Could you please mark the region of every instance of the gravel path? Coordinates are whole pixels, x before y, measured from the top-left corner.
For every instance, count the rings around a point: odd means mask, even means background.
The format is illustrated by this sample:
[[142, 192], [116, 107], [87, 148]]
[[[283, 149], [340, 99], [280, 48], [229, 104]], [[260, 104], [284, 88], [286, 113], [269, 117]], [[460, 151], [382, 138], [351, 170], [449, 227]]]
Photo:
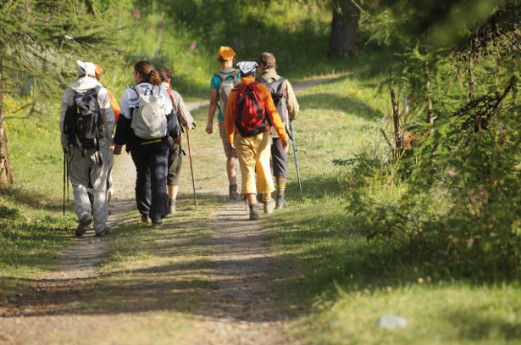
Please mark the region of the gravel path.
[[[225, 201], [213, 216], [210, 225], [215, 231], [210, 245], [214, 253], [211, 258], [212, 266], [209, 276], [211, 287], [205, 296], [200, 296], [201, 308], [193, 313], [203, 317], [195, 318], [193, 330], [187, 338], [193, 344], [295, 344], [287, 331], [290, 326], [287, 307], [275, 298], [270, 282], [276, 278], [276, 260], [265, 240], [265, 235], [261, 221], [248, 221], [247, 216], [247, 206], [241, 201]], [[50, 332], [73, 332], [77, 334], [88, 334], [105, 324], [132, 322], [126, 317], [119, 315], [81, 315], [82, 305], [71, 306], [69, 302], [80, 301], [81, 295], [96, 288], [99, 267], [106, 258], [106, 238], [94, 238], [94, 230], [90, 229], [83, 238], [76, 240], [62, 255], [63, 263], [57, 270], [45, 274], [41, 279], [30, 284], [25, 294], [14, 297], [0, 305], [0, 344], [47, 344], [38, 335]], [[118, 158], [114, 181], [115, 198], [111, 201], [109, 224], [114, 229], [123, 222], [122, 216], [135, 208], [133, 183], [127, 183], [135, 180], [135, 170], [129, 155], [123, 154]], [[226, 195], [228, 186], [224, 184], [219, 186], [205, 186], [197, 193]], [[296, 92], [328, 80], [321, 79], [295, 85]], [[208, 101], [189, 104], [190, 111], [206, 105]], [[111, 344], [127, 343], [115, 341]]]

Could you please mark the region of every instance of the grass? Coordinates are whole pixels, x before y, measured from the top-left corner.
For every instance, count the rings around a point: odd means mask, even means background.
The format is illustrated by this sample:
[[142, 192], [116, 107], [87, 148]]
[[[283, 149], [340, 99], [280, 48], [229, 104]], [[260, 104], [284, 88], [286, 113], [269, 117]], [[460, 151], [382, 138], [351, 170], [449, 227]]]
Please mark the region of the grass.
[[[355, 215], [348, 213], [346, 197], [356, 176], [345, 166], [332, 164], [334, 160], [345, 160], [364, 154], [386, 161], [388, 149], [379, 128], [389, 131], [389, 97], [376, 92], [374, 87], [381, 78], [366, 66], [375, 65], [384, 70], [380, 53], [366, 49], [357, 61], [327, 60], [324, 45], [330, 10], [313, 7], [314, 18], [307, 22], [313, 29], [313, 35], [303, 29], [305, 14], [300, 4], [292, 8], [289, 1], [271, 2], [265, 13], [255, 12], [255, 6], [241, 6], [241, 18], [258, 15], [256, 26], [249, 21], [231, 22], [211, 16], [215, 8], [205, 3], [205, 12], [185, 11], [172, 5], [197, 6], [198, 2], [169, 2], [159, 12], [137, 18], [126, 11], [124, 17], [136, 31], [135, 44], [124, 57], [126, 65], [107, 68], [102, 81], [119, 97], [132, 82], [132, 64], [140, 58], [150, 58], [159, 66], [174, 68], [174, 86], [187, 101], [207, 99], [210, 75], [218, 69], [215, 57], [219, 44], [230, 44], [238, 51], [238, 59], [254, 59], [262, 50], [271, 50], [278, 58], [279, 72], [294, 83], [321, 75], [334, 75], [336, 79], [297, 95], [302, 110], [294, 124], [300, 172], [305, 199], [300, 201], [293, 156], [290, 148], [287, 198], [291, 207], [264, 218], [272, 244], [282, 259], [278, 266], [283, 277], [274, 283], [280, 296], [298, 306], [292, 318], [295, 334], [302, 344], [492, 344], [521, 344], [519, 309], [521, 293], [517, 284], [489, 285], [457, 279], [430, 278], [427, 268], [415, 261], [398, 263], [390, 248], [375, 245], [360, 235], [350, 222]], [[116, 314], [134, 310], [139, 316], [131, 323], [119, 314], [124, 330], [135, 335], [134, 341], [149, 340], [149, 333], [135, 330], [153, 328], [152, 341], [165, 344], [165, 337], [175, 340], [176, 333], [191, 327], [185, 316], [199, 304], [193, 297], [204, 292], [210, 284], [206, 276], [211, 249], [206, 245], [212, 231], [203, 219], [209, 219], [221, 200], [216, 195], [201, 195], [197, 213], [192, 206], [188, 159], [185, 161], [178, 209], [185, 210], [166, 222], [165, 230], [153, 231], [135, 222], [119, 227], [111, 238], [108, 259], [101, 271], [100, 285], [87, 292], [87, 308], [81, 312], [98, 318], [105, 313]], [[13, 294], [45, 272], [56, 268], [60, 261], [59, 254], [71, 241], [75, 218], [69, 205], [65, 218], [61, 219], [62, 157], [57, 136], [59, 105], [51, 102], [44, 110], [45, 116], [7, 120], [10, 153], [17, 187], [2, 191], [0, 199], [0, 297]], [[225, 184], [224, 161], [218, 135], [207, 136], [204, 131], [206, 108], [193, 113], [200, 127], [190, 133], [197, 183], [213, 186]], [[403, 192], [400, 188], [374, 177], [367, 181], [367, 193], [377, 194], [380, 200], [392, 200]], [[407, 318], [407, 328], [391, 331], [379, 330], [377, 320], [387, 313]], [[97, 343], [117, 342], [121, 331], [115, 329]], [[75, 334], [54, 334], [53, 343], [65, 339], [81, 343]], [[276, 15], [274, 23], [262, 24], [271, 13]], [[166, 30], [156, 30], [163, 17]], [[138, 218], [136, 211], [125, 217]]]
[[[8, 118], [6, 124], [9, 141], [9, 153], [14, 174], [15, 186], [11, 188], [2, 188], [0, 198], [0, 297], [18, 293], [28, 282], [39, 277], [44, 273], [56, 267], [61, 261], [60, 255], [64, 247], [71, 242], [75, 218], [69, 204], [64, 218], [62, 213], [63, 169], [63, 158], [59, 141], [58, 121], [55, 116], [35, 116], [24, 120]], [[16, 108], [14, 104], [7, 102], [7, 109]]]
[[[349, 214], [346, 197], [350, 192], [353, 179], [357, 178], [346, 166], [333, 164], [333, 160], [345, 160], [363, 154], [385, 161], [388, 149], [379, 129], [389, 130], [387, 100], [373, 91], [371, 80], [362, 80], [353, 74], [330, 83], [316, 87], [298, 96], [302, 110], [294, 124], [299, 152], [298, 159], [305, 201], [299, 200], [294, 161], [290, 162], [290, 178], [288, 182], [288, 197], [290, 208], [274, 213], [264, 225], [270, 229], [271, 241], [283, 259], [279, 266], [285, 277], [276, 282], [278, 294], [300, 306], [295, 311], [295, 335], [302, 344], [475, 344], [519, 344], [519, 327], [521, 323], [517, 310], [521, 291], [515, 282], [498, 285], [490, 285], [472, 281], [433, 278], [429, 276], [429, 268], [416, 261], [399, 263], [390, 248], [366, 240], [350, 222], [357, 215]], [[376, 177], [365, 181], [367, 192], [382, 200], [393, 200], [404, 192], [401, 185], [387, 185], [381, 178]], [[407, 328], [385, 331], [378, 327], [378, 318], [388, 314], [402, 316], [408, 320]]]

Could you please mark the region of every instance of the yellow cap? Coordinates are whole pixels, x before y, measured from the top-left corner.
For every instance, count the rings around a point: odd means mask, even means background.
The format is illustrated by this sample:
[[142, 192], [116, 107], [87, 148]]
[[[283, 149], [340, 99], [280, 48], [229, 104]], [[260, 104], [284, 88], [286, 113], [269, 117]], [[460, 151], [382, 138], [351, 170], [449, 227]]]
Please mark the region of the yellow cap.
[[219, 57], [223, 59], [224, 60], [231, 60], [235, 55], [235, 53], [231, 47], [225, 46], [221, 46], [219, 50]]

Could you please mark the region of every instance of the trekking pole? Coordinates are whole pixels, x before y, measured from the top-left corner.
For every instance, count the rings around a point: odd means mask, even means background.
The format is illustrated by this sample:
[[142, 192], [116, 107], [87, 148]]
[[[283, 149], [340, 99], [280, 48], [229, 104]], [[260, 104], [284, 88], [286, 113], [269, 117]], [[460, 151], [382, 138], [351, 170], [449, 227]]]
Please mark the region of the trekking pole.
[[197, 208], [198, 204], [196, 193], [194, 176], [193, 165], [191, 150], [189, 135], [189, 130], [187, 126], [186, 131], [187, 141], [188, 147], [190, 164], [192, 181], [195, 205]]
[[66, 183], [66, 178], [67, 170], [66, 172], [67, 161], [66, 154], [64, 151], [63, 156], [63, 217], [65, 217], [65, 205]]
[[297, 176], [299, 187], [301, 199], [303, 200], [303, 194], [300, 176], [298, 162], [297, 155], [297, 151], [293, 129], [291, 120], [290, 119], [289, 124], [291, 133], [291, 137], [293, 145], [293, 150], [296, 168]]
[[66, 172], [67, 170], [66, 176], [67, 194], [67, 203], [71, 202], [70, 201], [70, 178], [68, 174], [68, 170], [69, 164], [68, 155], [65, 156], [67, 157], [66, 164]]

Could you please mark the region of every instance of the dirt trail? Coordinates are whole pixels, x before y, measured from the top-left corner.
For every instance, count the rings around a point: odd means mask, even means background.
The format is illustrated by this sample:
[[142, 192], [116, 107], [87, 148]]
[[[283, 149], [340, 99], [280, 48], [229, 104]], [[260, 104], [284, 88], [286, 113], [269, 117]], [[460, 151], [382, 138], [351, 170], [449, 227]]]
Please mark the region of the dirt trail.
[[[193, 313], [202, 316], [192, 320], [195, 330], [186, 338], [195, 344], [287, 344], [294, 343], [287, 331], [290, 326], [287, 307], [275, 298], [269, 282], [276, 278], [276, 260], [265, 241], [265, 235], [261, 221], [252, 222], [247, 219], [247, 206], [242, 202], [225, 201], [213, 216], [210, 225], [215, 231], [210, 244], [213, 248], [212, 267], [208, 278], [212, 283], [206, 296], [200, 296], [201, 308]], [[13, 298], [0, 306], [0, 344], [46, 344], [38, 336], [49, 332], [74, 332], [78, 334], [86, 334], [107, 324], [118, 323], [121, 316], [98, 315], [94, 316], [81, 315], [82, 305], [70, 310], [70, 301], [81, 301], [81, 294], [96, 289], [99, 267], [106, 258], [106, 238], [95, 238], [92, 228], [84, 237], [75, 241], [62, 255], [63, 262], [60, 268], [43, 276], [40, 280], [33, 282], [25, 295]], [[122, 216], [135, 208], [133, 183], [127, 183], [135, 180], [135, 170], [129, 155], [123, 154], [118, 158], [114, 181], [115, 198], [111, 201], [109, 224], [114, 229], [123, 222]], [[227, 195], [227, 183], [219, 186], [205, 186], [197, 193]], [[294, 86], [298, 92], [328, 79], [320, 79]], [[207, 105], [208, 101], [188, 105], [191, 110]], [[117, 341], [109, 343], [126, 343]]]

